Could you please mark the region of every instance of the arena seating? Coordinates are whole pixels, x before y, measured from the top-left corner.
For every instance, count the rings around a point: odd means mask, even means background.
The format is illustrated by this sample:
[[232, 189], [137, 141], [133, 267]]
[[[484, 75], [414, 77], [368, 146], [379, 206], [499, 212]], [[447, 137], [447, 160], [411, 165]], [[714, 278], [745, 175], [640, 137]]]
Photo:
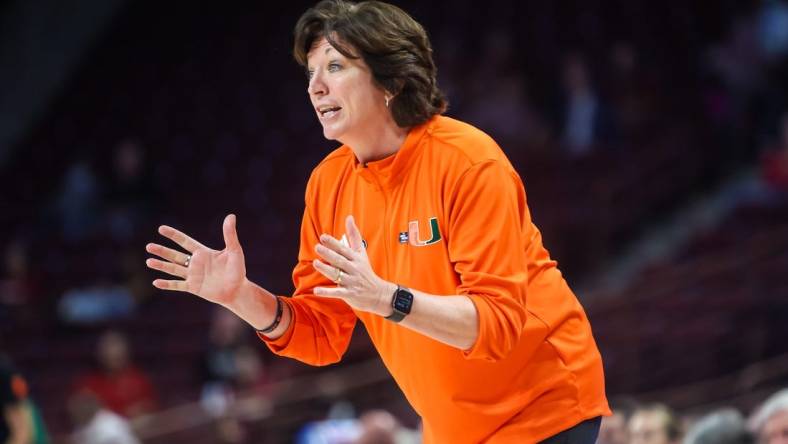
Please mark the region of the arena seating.
[[[289, 276], [296, 257], [303, 191], [310, 171], [334, 144], [324, 141], [307, 99], [301, 70], [288, 59], [292, 23], [281, 23], [279, 16], [297, 16], [302, 5], [237, 5], [214, 11], [195, 4], [184, 10], [174, 5], [135, 3], [124, 11], [35, 129], [15, 151], [1, 172], [13, 190], [4, 206], [0, 238], [5, 242], [18, 235], [30, 241], [34, 272], [41, 282], [42, 297], [35, 301], [34, 317], [13, 317], [0, 325], [0, 344], [26, 372], [52, 431], [57, 435], [70, 429], [64, 406], [74, 376], [91, 365], [95, 336], [110, 325], [131, 335], [134, 356], [152, 374], [164, 407], [197, 399], [199, 388], [195, 367], [203, 347], [211, 306], [190, 296], [157, 292], [141, 301], [134, 317], [117, 323], [75, 327], [63, 324], [56, 315], [57, 300], [67, 289], [105, 279], [123, 283], [131, 277], [118, 258], [128, 256], [143, 264], [145, 242], [157, 241], [156, 226], [162, 222], [178, 227], [211, 246], [221, 247], [220, 223], [225, 213], [236, 212], [251, 278], [282, 294], [291, 292]], [[786, 306], [776, 296], [788, 292], [781, 275], [787, 264], [786, 211], [744, 207], [713, 232], [699, 237], [678, 259], [654, 267], [621, 292], [592, 301], [589, 310], [606, 362], [611, 392], [637, 392], [711, 377], [745, 359], [759, 359], [785, 351], [777, 333], [785, 334]], [[569, 159], [555, 143], [538, 152], [519, 140], [498, 140], [522, 175], [535, 221], [543, 231], [546, 244], [570, 278], [588, 277], [649, 225], [684, 202], [688, 196], [714, 184], [727, 172], [715, 165], [725, 163], [702, 125], [688, 124], [701, 99], [690, 92], [680, 99], [667, 97], [657, 111], [673, 116], [649, 132], [615, 147], [599, 146], [585, 159]], [[156, 208], [128, 239], [118, 240], [99, 230], [77, 243], [63, 239], [51, 209], [65, 172], [77, 158], [87, 161], [103, 185], [114, 145], [129, 136], [142, 145], [154, 182]], [[513, 35], [520, 51], [513, 63], [527, 82], [545, 86], [554, 81], [562, 52], [581, 43], [579, 35], [561, 43], [542, 44], [565, 30], [546, 18], [567, 12], [534, 3], [532, 14], [514, 15], [525, 33]], [[601, 55], [619, 36], [601, 35], [584, 49]], [[689, 92], [697, 80], [691, 76], [662, 80], [662, 92], [682, 84]], [[438, 22], [441, 11], [419, 3], [411, 8], [417, 16]], [[355, 341], [350, 360], [373, 357], [368, 341]], [[677, 17], [674, 39], [691, 38], [693, 28]], [[634, 15], [648, 15], [648, 2], [623, 2]], [[730, 328], [742, 319], [763, 328], [746, 334]], [[448, 113], [461, 119], [469, 111], [459, 96]], [[455, 81], [462, 86], [488, 81], [461, 74]], [[646, 29], [632, 41], [648, 49]], [[536, 107], [549, 100], [546, 93], [533, 92]], [[571, 18], [588, 13], [576, 0]], [[615, 89], [601, 78], [600, 90]], [[732, 270], [748, 270], [744, 275], [731, 274]], [[698, 48], [706, 42], [688, 40]], [[151, 281], [155, 273], [141, 274]]]

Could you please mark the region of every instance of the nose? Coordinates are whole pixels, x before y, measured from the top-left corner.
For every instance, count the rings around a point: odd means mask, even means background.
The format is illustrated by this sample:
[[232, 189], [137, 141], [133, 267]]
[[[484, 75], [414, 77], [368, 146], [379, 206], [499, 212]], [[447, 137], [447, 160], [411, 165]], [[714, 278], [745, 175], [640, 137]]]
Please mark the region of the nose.
[[312, 75], [311, 79], [309, 80], [308, 87], [308, 93], [311, 95], [325, 95], [327, 92], [327, 88], [322, 78], [322, 74], [319, 70], [315, 70]]

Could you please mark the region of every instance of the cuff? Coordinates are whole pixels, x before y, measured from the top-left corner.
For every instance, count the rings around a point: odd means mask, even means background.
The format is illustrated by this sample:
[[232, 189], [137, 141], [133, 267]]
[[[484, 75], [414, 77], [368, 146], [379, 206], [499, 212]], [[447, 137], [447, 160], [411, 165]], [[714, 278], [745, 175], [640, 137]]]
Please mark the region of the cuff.
[[257, 335], [274, 353], [278, 353], [287, 347], [293, 335], [295, 322], [295, 312], [292, 305], [288, 300], [288, 298], [280, 297], [281, 301], [288, 306], [291, 318], [287, 329], [280, 337], [273, 339], [266, 336], [261, 332], [257, 332]]
[[485, 295], [473, 294], [475, 295], [466, 295], [472, 302], [477, 310], [478, 320], [477, 340], [470, 349], [462, 351], [464, 358], [474, 360], [482, 360], [494, 362], [504, 358], [512, 348], [508, 343], [510, 338], [502, 337], [504, 336], [501, 328], [496, 328], [498, 317], [490, 302]]

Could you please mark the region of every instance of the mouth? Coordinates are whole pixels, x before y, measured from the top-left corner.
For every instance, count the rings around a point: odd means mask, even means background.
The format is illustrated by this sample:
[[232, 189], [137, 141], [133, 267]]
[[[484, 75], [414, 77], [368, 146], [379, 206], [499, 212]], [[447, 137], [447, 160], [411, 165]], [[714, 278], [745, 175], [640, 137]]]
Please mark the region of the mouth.
[[338, 106], [327, 105], [325, 106], [321, 106], [316, 109], [321, 120], [329, 119], [337, 115], [342, 108]]

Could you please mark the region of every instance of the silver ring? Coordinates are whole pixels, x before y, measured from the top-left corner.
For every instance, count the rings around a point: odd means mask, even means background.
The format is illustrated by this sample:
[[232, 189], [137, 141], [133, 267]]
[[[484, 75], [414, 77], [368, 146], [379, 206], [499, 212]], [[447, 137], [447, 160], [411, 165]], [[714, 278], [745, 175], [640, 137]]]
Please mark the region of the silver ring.
[[338, 269], [338, 275], [335, 281], [335, 282], [337, 285], [341, 285], [342, 278], [342, 274], [343, 274], [342, 270]]
[[192, 257], [191, 255], [187, 255], [183, 266], [188, 268]]

